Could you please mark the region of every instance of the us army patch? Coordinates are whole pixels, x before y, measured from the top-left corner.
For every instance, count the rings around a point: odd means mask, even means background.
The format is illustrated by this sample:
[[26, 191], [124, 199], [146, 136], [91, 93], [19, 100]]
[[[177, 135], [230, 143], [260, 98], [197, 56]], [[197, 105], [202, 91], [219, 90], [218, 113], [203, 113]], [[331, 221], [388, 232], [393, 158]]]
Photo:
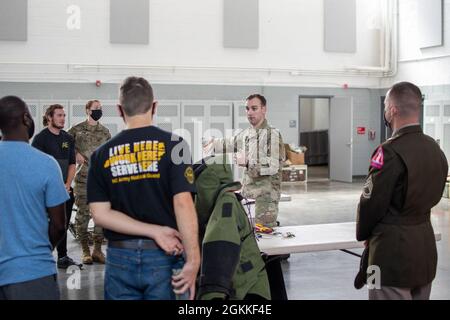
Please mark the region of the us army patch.
[[370, 199], [373, 187], [372, 176], [370, 175], [367, 179], [363, 187], [363, 190], [362, 197], [366, 199]]
[[371, 167], [375, 168], [376, 169], [380, 169], [383, 167], [384, 163], [384, 153], [381, 145], [377, 150], [375, 154], [372, 158], [371, 161]]
[[184, 175], [187, 181], [191, 184], [195, 183], [194, 182], [194, 173], [192, 167], [187, 167], [185, 171]]

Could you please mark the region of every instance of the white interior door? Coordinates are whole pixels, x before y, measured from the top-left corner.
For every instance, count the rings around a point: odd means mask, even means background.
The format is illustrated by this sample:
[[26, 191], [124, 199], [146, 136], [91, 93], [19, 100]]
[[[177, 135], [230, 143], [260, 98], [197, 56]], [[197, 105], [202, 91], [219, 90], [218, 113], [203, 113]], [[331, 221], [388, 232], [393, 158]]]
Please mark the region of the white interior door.
[[197, 101], [181, 101], [181, 126], [182, 130], [179, 133], [175, 132], [184, 138], [188, 143], [190, 147], [194, 163], [204, 158], [202, 146], [202, 139], [205, 138], [207, 139], [213, 136], [219, 138], [232, 134], [233, 120], [233, 116], [232, 103], [228, 101], [206, 101], [201, 100]]
[[330, 175], [330, 180], [345, 182], [352, 182], [352, 147], [353, 109], [353, 102], [351, 97], [346, 97], [342, 98], [332, 98], [330, 102], [330, 128], [329, 132], [330, 150], [330, 159], [329, 163]]
[[182, 110], [181, 115], [181, 125], [182, 129], [180, 132], [174, 131], [186, 140], [190, 147], [193, 163], [195, 163], [203, 158], [202, 141], [203, 132], [207, 129], [204, 128], [209, 128], [209, 124], [207, 114], [207, 105], [205, 101], [184, 101], [181, 105]]
[[209, 103], [208, 107], [209, 127], [205, 129], [209, 131], [209, 136], [213, 136], [219, 138], [223, 138], [232, 135], [233, 127], [233, 116], [232, 103], [228, 102], [221, 102], [217, 101]]
[[[223, 101], [215, 101], [208, 104], [209, 120], [209, 128], [205, 131], [204, 135], [207, 139], [213, 136], [217, 138], [224, 138], [229, 137], [233, 135], [233, 105], [231, 102]], [[227, 163], [232, 163], [233, 155], [228, 153], [227, 158]]]
[[233, 127], [235, 131], [239, 131], [248, 128], [250, 125], [247, 118], [246, 111], [246, 105], [244, 101], [234, 101], [233, 104]]
[[450, 101], [444, 101], [442, 106], [443, 110], [442, 125], [442, 134], [441, 147], [445, 154], [448, 160], [449, 158], [450, 160]]
[[441, 101], [424, 101], [424, 133], [428, 135], [437, 141], [441, 146]]
[[424, 101], [424, 133], [436, 140], [448, 159], [450, 155], [450, 101]]
[[108, 128], [112, 137], [114, 136], [125, 128], [125, 124], [122, 117], [121, 117], [117, 108], [118, 100], [101, 100], [102, 110], [103, 115], [100, 121], [101, 124]]
[[[234, 134], [240, 131], [249, 127], [250, 125], [247, 118], [245, 101], [233, 101], [233, 122]], [[242, 181], [243, 173], [244, 169], [234, 164], [233, 164], [232, 168], [235, 181]]]
[[69, 110], [65, 112], [67, 112], [70, 119], [70, 122], [73, 126], [77, 124], [86, 120], [87, 119], [86, 115], [85, 108], [87, 101], [83, 100], [72, 100], [70, 101], [69, 102]]
[[156, 113], [154, 117], [155, 125], [166, 131], [172, 132], [181, 128], [181, 103], [177, 101], [159, 101], [157, 106]]

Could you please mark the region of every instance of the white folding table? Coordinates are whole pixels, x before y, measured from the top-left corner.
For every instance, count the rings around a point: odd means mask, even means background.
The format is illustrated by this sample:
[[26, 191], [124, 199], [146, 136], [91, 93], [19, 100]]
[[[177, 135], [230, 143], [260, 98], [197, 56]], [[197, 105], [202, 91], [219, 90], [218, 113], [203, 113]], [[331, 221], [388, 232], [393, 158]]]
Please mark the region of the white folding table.
[[[268, 256], [271, 263], [266, 265], [267, 271], [273, 273], [268, 277], [274, 279], [271, 283], [271, 289], [274, 281], [278, 287], [275, 291], [275, 299], [287, 299], [281, 267], [280, 260], [274, 257], [295, 253], [311, 252], [335, 250], [341, 250], [345, 252], [359, 256], [359, 255], [347, 250], [352, 249], [364, 248], [364, 243], [356, 240], [356, 222], [349, 222], [347, 223], [319, 224], [312, 225], [290, 226], [286, 226], [274, 228], [274, 235], [264, 234], [257, 238], [260, 251]], [[436, 241], [441, 240], [441, 234], [435, 231], [435, 235]], [[288, 233], [295, 235], [292, 237], [287, 237]]]

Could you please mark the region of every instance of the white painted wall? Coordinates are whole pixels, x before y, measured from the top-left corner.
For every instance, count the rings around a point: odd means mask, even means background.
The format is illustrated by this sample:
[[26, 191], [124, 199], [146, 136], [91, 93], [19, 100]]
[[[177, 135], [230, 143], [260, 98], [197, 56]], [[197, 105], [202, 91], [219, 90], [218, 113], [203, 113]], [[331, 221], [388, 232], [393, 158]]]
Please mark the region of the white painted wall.
[[417, 21], [420, 13], [418, 9], [418, 0], [399, 0], [399, 58], [398, 73], [394, 78], [384, 79], [381, 86], [388, 87], [397, 81], [410, 81], [422, 86], [450, 84], [450, 0], [444, 0], [443, 9], [444, 7], [443, 23], [444, 33], [443, 46], [421, 49], [419, 46], [419, 33]]
[[[0, 41], [0, 81], [29, 81], [90, 82], [100, 79], [104, 82], [117, 83], [130, 73], [141, 74], [159, 83], [221, 83], [269, 85], [297, 85], [301, 83], [311, 86], [323, 85], [338, 87], [345, 83], [370, 87], [379, 86], [378, 78], [347, 76], [291, 75], [291, 71], [302, 69], [341, 69], [347, 66], [380, 66], [380, 3], [386, 0], [357, 0], [357, 52], [353, 54], [323, 52], [323, 1], [311, 0], [260, 0], [260, 47], [256, 49], [223, 49], [223, 25], [222, 0], [150, 0], [150, 28], [149, 45], [109, 44], [109, 0], [29, 0], [28, 42], [12, 42]], [[81, 10], [81, 30], [70, 30], [65, 26], [69, 16], [66, 12], [68, 5], [78, 5]], [[147, 68], [130, 68], [126, 65], [139, 65]], [[252, 68], [251, 72], [240, 68]]]

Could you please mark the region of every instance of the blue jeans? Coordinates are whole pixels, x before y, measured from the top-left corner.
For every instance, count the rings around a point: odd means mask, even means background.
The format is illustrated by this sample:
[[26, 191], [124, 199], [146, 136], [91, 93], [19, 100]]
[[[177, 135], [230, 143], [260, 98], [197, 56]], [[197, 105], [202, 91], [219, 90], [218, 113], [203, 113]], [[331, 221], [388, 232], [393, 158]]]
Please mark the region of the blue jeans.
[[105, 292], [105, 300], [174, 300], [175, 296], [171, 282], [173, 269], [181, 269], [184, 264], [184, 260], [182, 256], [170, 256], [160, 249], [125, 249], [108, 247], [106, 261], [104, 286]]

